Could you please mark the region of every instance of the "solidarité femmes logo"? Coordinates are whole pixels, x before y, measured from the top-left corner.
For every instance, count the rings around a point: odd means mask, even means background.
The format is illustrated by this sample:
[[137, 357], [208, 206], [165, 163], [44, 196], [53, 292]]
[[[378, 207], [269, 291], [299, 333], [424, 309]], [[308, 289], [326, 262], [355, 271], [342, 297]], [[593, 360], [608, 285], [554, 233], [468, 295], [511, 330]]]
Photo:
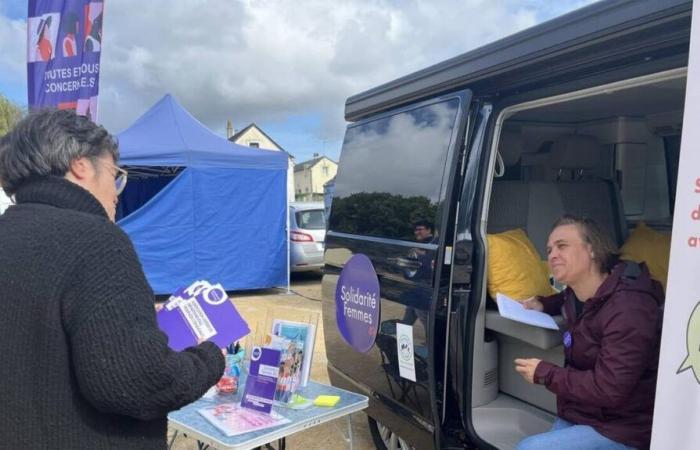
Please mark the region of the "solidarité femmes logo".
[[336, 319], [339, 331], [347, 343], [360, 352], [367, 352], [373, 345], [376, 337], [380, 311], [380, 294], [378, 278], [370, 259], [364, 254], [356, 254], [347, 261], [340, 275], [335, 294], [336, 306]]
[[368, 291], [362, 294], [360, 288], [354, 288], [351, 284], [347, 290], [344, 284], [341, 288], [341, 295], [343, 303], [343, 315], [348, 318], [361, 321], [371, 326], [376, 326], [376, 323], [373, 323], [373, 315], [367, 311], [377, 309], [377, 298], [376, 293], [371, 293]]

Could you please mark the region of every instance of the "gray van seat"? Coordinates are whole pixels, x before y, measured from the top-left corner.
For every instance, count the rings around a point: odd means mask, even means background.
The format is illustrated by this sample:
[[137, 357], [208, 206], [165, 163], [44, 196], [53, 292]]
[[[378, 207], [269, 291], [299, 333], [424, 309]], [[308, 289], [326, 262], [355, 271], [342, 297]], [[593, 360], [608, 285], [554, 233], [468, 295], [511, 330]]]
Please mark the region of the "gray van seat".
[[[556, 413], [556, 396], [541, 385], [534, 385], [527, 382], [515, 370], [514, 360], [518, 358], [537, 358], [564, 367], [564, 349], [562, 344], [548, 350], [544, 350], [512, 336], [508, 334], [498, 333], [497, 337], [499, 353], [498, 357], [499, 371], [499, 387], [500, 391], [551, 413]], [[553, 333], [548, 330], [540, 329], [546, 333]]]
[[[494, 400], [486, 405], [474, 408], [472, 414], [472, 420], [475, 428], [483, 439], [500, 449], [515, 449], [520, 441], [529, 436], [547, 431], [551, 428], [555, 415], [550, 414], [529, 405], [525, 405], [521, 401], [504, 394], [499, 394]], [[502, 426], [507, 423], [507, 427]]]
[[564, 213], [564, 206], [554, 183], [548, 182], [500, 181], [495, 181], [492, 190], [488, 224], [488, 231], [493, 234], [516, 228], [522, 228], [528, 235], [544, 260], [546, 241], [552, 223]]
[[[565, 213], [587, 216], [595, 220], [620, 244], [626, 234], [619, 194], [611, 181], [597, 180], [551, 181], [494, 181], [487, 225], [489, 234], [521, 227], [528, 235], [539, 252], [542, 259], [546, 259], [546, 241], [553, 222]], [[541, 386], [532, 385], [524, 381], [514, 369], [512, 361], [516, 358], [539, 358], [563, 366], [563, 350], [560, 333], [519, 323], [500, 317], [497, 311], [486, 310], [485, 327], [496, 333], [499, 352], [499, 388], [502, 392], [550, 412], [556, 413], [556, 397]]]
[[594, 171], [599, 164], [601, 159], [601, 149], [599, 141], [596, 137], [588, 135], [561, 135], [553, 143], [549, 154], [550, 158], [548, 162], [549, 167], [555, 170], [554, 179], [566, 179], [567, 174], [572, 178], [580, 178], [586, 171]]
[[521, 163], [524, 168], [522, 179], [527, 180], [551, 181], [572, 180], [595, 177], [600, 173], [602, 153], [600, 143], [596, 137], [588, 135], [562, 135], [553, 141], [545, 142], [536, 153], [522, 153]]
[[[550, 350], [562, 344], [562, 336], [561, 332], [552, 330], [544, 329], [513, 321], [509, 319], [502, 317], [497, 310], [486, 310], [485, 315], [485, 327], [498, 333], [505, 334], [543, 350]], [[553, 317], [560, 327], [564, 324], [564, 318], [561, 315]]]
[[506, 167], [516, 165], [519, 161], [524, 148], [524, 142], [522, 134], [519, 129], [506, 128], [502, 130], [499, 140], [498, 150]]
[[606, 180], [556, 181], [497, 181], [493, 183], [488, 222], [488, 233], [497, 233], [516, 228], [523, 228], [544, 260], [546, 256], [546, 243], [551, 227], [555, 220], [565, 213], [586, 216], [595, 220], [603, 229], [607, 231], [618, 245], [622, 244], [626, 236], [626, 224], [623, 219], [618, 192], [613, 182]]

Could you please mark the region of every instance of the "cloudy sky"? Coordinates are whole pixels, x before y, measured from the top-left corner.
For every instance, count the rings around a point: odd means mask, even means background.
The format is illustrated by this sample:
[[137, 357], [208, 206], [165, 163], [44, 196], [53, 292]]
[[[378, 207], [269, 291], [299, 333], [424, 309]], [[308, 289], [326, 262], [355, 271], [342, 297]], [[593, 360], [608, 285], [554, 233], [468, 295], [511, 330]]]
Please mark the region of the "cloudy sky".
[[[346, 97], [423, 68], [593, 2], [591, 0], [169, 0], [106, 0], [100, 83], [100, 122], [115, 134], [125, 128], [166, 93], [171, 93], [198, 119], [223, 137], [227, 120], [231, 120], [237, 130], [254, 121], [300, 162], [318, 152], [337, 159], [344, 131], [343, 107]], [[0, 0], [0, 93], [26, 107], [26, 0]]]

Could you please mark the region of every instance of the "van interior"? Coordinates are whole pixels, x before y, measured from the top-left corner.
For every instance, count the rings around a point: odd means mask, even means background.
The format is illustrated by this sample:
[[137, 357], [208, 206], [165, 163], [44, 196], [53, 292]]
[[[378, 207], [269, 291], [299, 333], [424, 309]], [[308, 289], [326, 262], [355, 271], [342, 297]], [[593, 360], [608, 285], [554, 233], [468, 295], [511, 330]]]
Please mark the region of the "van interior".
[[[621, 247], [634, 229], [642, 223], [661, 234], [669, 234], [671, 229], [678, 165], [686, 80], [685, 69], [656, 75], [506, 108], [497, 119], [496, 129], [499, 134], [491, 151], [492, 178], [488, 187], [482, 214], [482, 240], [486, 243], [486, 235], [519, 228], [525, 231], [544, 262], [546, 241], [553, 222], [564, 213], [587, 216], [597, 221]], [[526, 383], [514, 369], [513, 360], [518, 357], [537, 358], [563, 365], [562, 337], [559, 332], [525, 325], [500, 317], [493, 300], [484, 292], [477, 317], [474, 349], [472, 391], [472, 418], [475, 430], [483, 440], [499, 448], [512, 449], [524, 437], [548, 430], [556, 413], [555, 396], [543, 387]]]

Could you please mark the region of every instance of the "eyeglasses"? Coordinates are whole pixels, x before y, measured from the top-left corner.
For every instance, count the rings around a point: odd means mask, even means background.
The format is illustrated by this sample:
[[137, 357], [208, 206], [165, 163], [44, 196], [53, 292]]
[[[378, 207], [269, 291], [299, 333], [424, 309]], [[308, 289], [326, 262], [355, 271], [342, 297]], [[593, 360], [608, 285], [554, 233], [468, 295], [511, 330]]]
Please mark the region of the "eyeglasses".
[[117, 166], [114, 166], [116, 170], [115, 175], [115, 184], [117, 196], [121, 194], [126, 186], [128, 177], [128, 172], [125, 170]]
[[104, 165], [108, 165], [109, 168], [115, 169], [115, 182], [116, 194], [119, 195], [121, 194], [126, 186], [128, 177], [128, 172], [114, 164], [105, 163]]

